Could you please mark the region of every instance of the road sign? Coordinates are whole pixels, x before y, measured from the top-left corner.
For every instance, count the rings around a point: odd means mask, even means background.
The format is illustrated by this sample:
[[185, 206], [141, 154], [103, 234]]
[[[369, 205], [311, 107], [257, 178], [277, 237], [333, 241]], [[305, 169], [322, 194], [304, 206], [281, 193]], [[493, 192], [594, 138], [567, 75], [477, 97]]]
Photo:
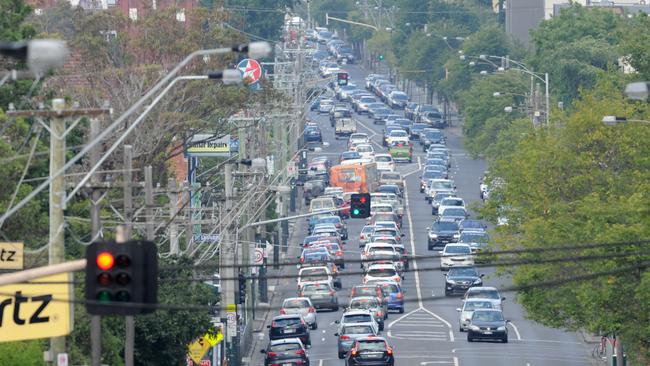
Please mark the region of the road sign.
[[24, 245], [22, 242], [0, 242], [0, 269], [23, 269]]
[[194, 134], [185, 147], [185, 152], [188, 156], [195, 157], [230, 157], [231, 153], [231, 136], [227, 135], [219, 137], [217, 135], [209, 134]]
[[297, 177], [298, 173], [297, 166], [295, 161], [289, 161], [287, 164], [287, 175], [290, 177]]
[[263, 264], [264, 254], [264, 249], [262, 248], [255, 248], [254, 265], [261, 265]]
[[[227, 306], [227, 334], [229, 338], [233, 337], [237, 335], [237, 321], [236, 306], [235, 304], [231, 304], [230, 305]], [[234, 309], [231, 308], [231, 305], [232, 305]]]
[[251, 59], [244, 59], [237, 65], [237, 69], [240, 71], [244, 84], [249, 86], [254, 84], [258, 82], [262, 75], [262, 70], [261, 66], [257, 60]]
[[0, 286], [0, 330], [0, 342], [24, 340], [62, 336], [69, 334], [72, 329], [72, 277], [69, 272], [35, 279], [27, 283]]
[[68, 354], [66, 353], [61, 353], [57, 355], [57, 366], [68, 366]]
[[209, 349], [211, 347], [208, 341], [201, 337], [194, 342], [188, 345], [189, 356], [195, 363], [199, 363], [205, 354]]
[[209, 344], [212, 348], [223, 340], [223, 335], [220, 329], [215, 334], [211, 333], [206, 333], [203, 337]]

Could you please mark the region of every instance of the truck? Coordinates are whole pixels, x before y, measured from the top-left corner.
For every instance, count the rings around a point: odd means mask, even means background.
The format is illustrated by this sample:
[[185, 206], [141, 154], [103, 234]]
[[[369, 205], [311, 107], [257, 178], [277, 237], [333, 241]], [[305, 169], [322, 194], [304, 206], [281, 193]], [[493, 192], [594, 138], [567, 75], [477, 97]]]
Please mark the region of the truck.
[[357, 126], [356, 120], [349, 118], [340, 118], [336, 120], [335, 127], [335, 133], [336, 139], [343, 136], [349, 137], [352, 134], [357, 132]]

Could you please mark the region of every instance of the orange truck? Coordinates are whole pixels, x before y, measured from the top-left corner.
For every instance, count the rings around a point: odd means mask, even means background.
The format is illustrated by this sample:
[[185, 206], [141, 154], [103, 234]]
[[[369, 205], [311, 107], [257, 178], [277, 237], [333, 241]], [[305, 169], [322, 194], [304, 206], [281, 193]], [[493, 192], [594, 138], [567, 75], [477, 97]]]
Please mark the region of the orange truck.
[[378, 186], [378, 176], [376, 168], [376, 163], [360, 159], [344, 161], [341, 165], [337, 165], [330, 168], [330, 186], [343, 188], [344, 192], [370, 193], [375, 191]]

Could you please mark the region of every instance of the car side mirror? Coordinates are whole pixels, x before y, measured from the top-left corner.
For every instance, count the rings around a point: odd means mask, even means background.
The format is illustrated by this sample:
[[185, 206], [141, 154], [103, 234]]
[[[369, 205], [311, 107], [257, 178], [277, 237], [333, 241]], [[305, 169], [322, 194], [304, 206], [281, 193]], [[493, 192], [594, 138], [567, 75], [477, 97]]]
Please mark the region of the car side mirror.
[[507, 320], [504, 322], [508, 323], [511, 323], [511, 320]]
[[265, 354], [266, 354], [266, 350], [265, 349], [261, 349], [260, 352], [260, 353]]
[[506, 300], [506, 297], [502, 297], [501, 300], [504, 301]]
[[461, 312], [462, 311], [461, 308], [456, 308], [457, 313], [458, 312]]
[[338, 333], [334, 333], [333, 335], [337, 337], [341, 334]]
[[267, 325], [267, 328], [270, 329], [271, 327], [271, 325]]
[[485, 275], [486, 274], [480, 274], [480, 276], [482, 279]]
[[339, 320], [335, 320], [334, 323], [336, 324], [340, 324], [340, 321]]
[[438, 254], [443, 254], [443, 251], [438, 251]]
[[401, 233], [401, 237], [405, 237], [405, 234], [403, 233]]

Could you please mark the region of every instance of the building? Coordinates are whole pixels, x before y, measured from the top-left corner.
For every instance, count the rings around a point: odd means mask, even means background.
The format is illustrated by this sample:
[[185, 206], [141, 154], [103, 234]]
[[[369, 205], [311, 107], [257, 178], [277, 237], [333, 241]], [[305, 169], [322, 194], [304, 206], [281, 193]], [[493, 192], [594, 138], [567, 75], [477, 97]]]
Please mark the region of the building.
[[510, 0], [505, 3], [506, 23], [506, 32], [511, 35], [514, 39], [520, 41], [527, 47], [530, 42], [530, 30], [538, 26], [540, 22], [544, 19], [545, 5], [545, 0]]
[[[577, 3], [590, 8], [595, 8], [608, 10], [620, 15], [638, 13], [642, 12], [643, 13], [650, 14], [650, 1], [642, 0], [622, 0], [618, 1], [600, 0], [573, 0], [574, 3]], [[546, 0], [547, 4], [551, 5], [545, 7], [545, 19], [549, 19], [558, 14], [562, 9], [567, 7], [571, 4], [566, 0]]]

